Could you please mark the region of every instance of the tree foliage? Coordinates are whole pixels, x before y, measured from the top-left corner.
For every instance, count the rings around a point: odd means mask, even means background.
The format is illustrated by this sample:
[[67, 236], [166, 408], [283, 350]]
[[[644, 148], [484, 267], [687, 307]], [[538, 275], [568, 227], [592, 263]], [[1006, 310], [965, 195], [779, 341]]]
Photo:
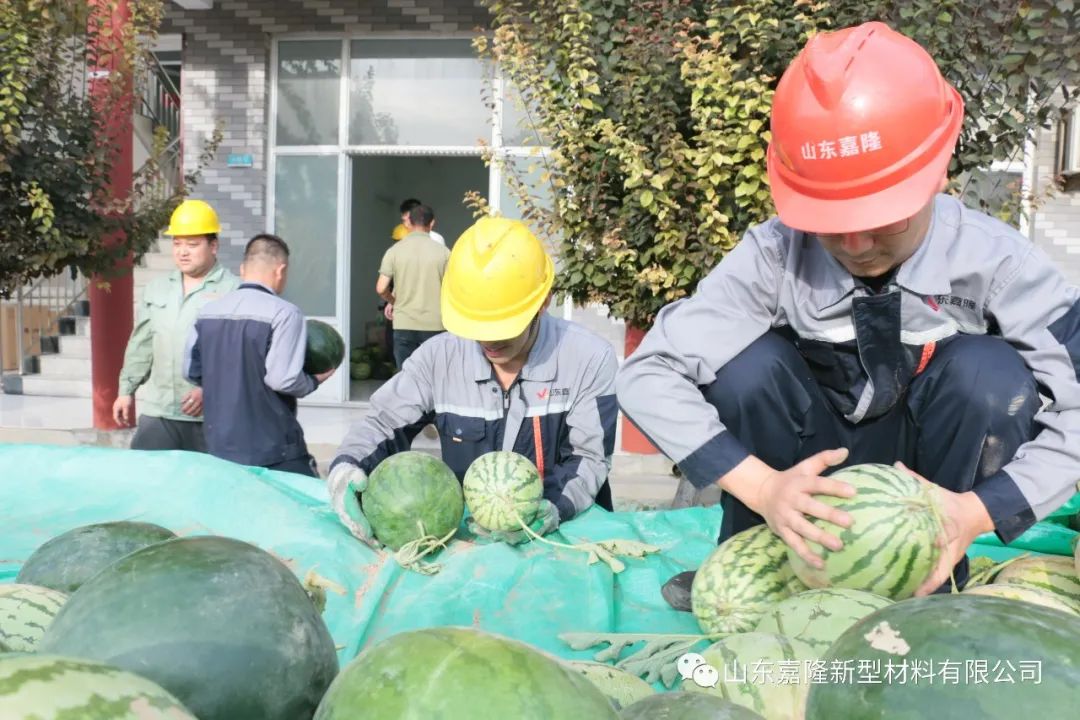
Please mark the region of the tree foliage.
[[[115, 198], [110, 188], [115, 144], [128, 132], [138, 82], [148, 57], [147, 43], [154, 38], [163, 11], [161, 0], [128, 0], [129, 20], [118, 33], [110, 30], [109, 18], [117, 8], [116, 0], [6, 0], [0, 4], [0, 243], [0, 292], [6, 296], [35, 278], [52, 276], [68, 268], [108, 278], [128, 255], [140, 256], [152, 245], [180, 198], [180, 192], [161, 194], [164, 168], [156, 156], [135, 175], [131, 197]], [[198, 177], [196, 172], [185, 179], [191, 184]]]
[[493, 59], [524, 100], [528, 119], [547, 148], [535, 155], [553, 192], [550, 210], [538, 201], [537, 193], [505, 164], [527, 220], [555, 246], [561, 268], [556, 288], [580, 304], [599, 303], [632, 325], [647, 326], [663, 305], [692, 293], [700, 279], [737, 243], [746, 229], [774, 213], [764, 169], [772, 94], [780, 75], [811, 35], [879, 18], [925, 45], [965, 98], [967, 121], [949, 173], [957, 179], [999, 160], [1014, 158], [1034, 129], [1049, 122], [1069, 97], [1062, 78], [1078, 76], [1074, 0], [1018, 3], [1013, 0], [558, 0], [484, 0], [493, 17], [492, 32], [475, 40], [481, 56]]

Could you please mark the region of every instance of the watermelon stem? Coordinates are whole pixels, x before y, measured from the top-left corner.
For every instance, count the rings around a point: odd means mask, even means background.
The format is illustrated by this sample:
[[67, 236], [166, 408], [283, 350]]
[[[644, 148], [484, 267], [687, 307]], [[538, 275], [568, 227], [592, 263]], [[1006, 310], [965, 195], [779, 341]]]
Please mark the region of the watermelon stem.
[[[608, 540], [596, 542], [583, 542], [571, 544], [561, 543], [549, 540], [536, 533], [524, 520], [514, 507], [510, 505], [510, 510], [525, 533], [533, 539], [550, 546], [579, 551], [588, 553], [590, 566], [598, 560], [604, 561], [614, 573], [622, 572], [626, 566], [618, 559], [617, 555], [622, 554], [633, 557], [642, 557], [646, 554], [660, 551], [658, 547], [626, 540]], [[626, 553], [618, 553], [619, 548], [626, 548]]]
[[394, 558], [397, 563], [404, 568], [428, 576], [436, 574], [441, 570], [441, 564], [422, 562], [423, 558], [439, 549], [444, 548], [456, 532], [457, 528], [453, 529], [442, 538], [427, 534], [422, 522], [418, 521], [417, 525], [421, 536], [405, 544], [395, 552]]

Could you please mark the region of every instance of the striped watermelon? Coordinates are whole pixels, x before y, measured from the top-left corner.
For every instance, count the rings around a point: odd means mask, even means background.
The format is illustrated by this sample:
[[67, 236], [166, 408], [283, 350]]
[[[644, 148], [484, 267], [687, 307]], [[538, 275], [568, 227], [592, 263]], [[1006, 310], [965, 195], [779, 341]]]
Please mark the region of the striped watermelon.
[[994, 584], [1014, 584], [1028, 586], [1053, 593], [1073, 608], [1076, 612], [1080, 612], [1080, 578], [1076, 571], [1073, 559], [1060, 556], [1033, 556], [1020, 559], [1008, 565], [995, 576]]
[[116, 521], [88, 525], [75, 528], [51, 539], [35, 550], [22, 566], [16, 579], [17, 583], [41, 586], [71, 594], [93, 576], [112, 563], [130, 553], [150, 545], [175, 538], [175, 534], [166, 528], [150, 523], [127, 521]]
[[194, 716], [173, 696], [154, 683], [139, 676], [102, 664], [85, 660], [57, 656], [24, 654], [0, 656], [0, 719], [9, 720], [197, 720]]
[[41, 638], [57, 613], [67, 600], [67, 595], [58, 591], [43, 587], [21, 584], [0, 585], [0, 641], [12, 651], [21, 652], [33, 652]]
[[714, 687], [703, 687], [697, 683], [697, 672], [693, 678], [683, 680], [680, 689], [691, 692], [700, 692], [715, 695], [750, 709], [770, 720], [794, 720], [800, 717], [807, 690], [807, 662], [817, 659], [821, 655], [810, 646], [796, 639], [770, 633], [747, 632], [724, 638], [701, 653], [707, 664], [715, 668], [719, 679]]
[[665, 692], [641, 700], [622, 710], [619, 720], [764, 720], [762, 716], [742, 706], [712, 695], [684, 692]]
[[894, 603], [864, 618], [840, 637], [811, 673], [805, 720], [912, 720], [968, 718], [975, 720], [1015, 720], [1019, 718], [1067, 718], [1074, 712], [1080, 679], [1080, 618], [1041, 606], [978, 595], [943, 593]]
[[464, 495], [466, 504], [475, 521], [485, 529], [493, 531], [506, 531], [520, 529], [520, 525], [514, 510], [525, 524], [530, 524], [537, 514], [540, 502], [543, 497], [543, 482], [535, 465], [527, 458], [517, 453], [506, 451], [496, 451], [482, 455], [472, 462], [464, 477]]
[[829, 647], [846, 629], [874, 611], [891, 604], [891, 600], [866, 592], [842, 588], [811, 589], [783, 600], [767, 612], [755, 628], [755, 632], [778, 633], [803, 641], [819, 652], [824, 653]]
[[1075, 608], [1059, 595], [1050, 591], [1027, 585], [1002, 583], [994, 583], [965, 589], [962, 594], [988, 595], [1037, 604], [1071, 614], [1079, 614]]
[[425, 720], [431, 718], [497, 718], [501, 720], [619, 720], [614, 707], [599, 689], [563, 662], [524, 643], [473, 628], [459, 627], [437, 627], [398, 633], [362, 651], [334, 680], [315, 713], [314, 720]]
[[892, 599], [909, 598], [932, 573], [938, 561], [940, 550], [936, 544], [939, 528], [930, 497], [918, 480], [905, 471], [884, 464], [860, 464], [838, 471], [829, 477], [851, 484], [858, 492], [852, 499], [820, 494], [816, 499], [847, 512], [852, 518], [851, 526], [845, 529], [820, 519], [811, 519], [815, 524], [841, 539], [844, 547], [836, 553], [807, 539], [807, 546], [824, 560], [825, 566], [820, 570], [804, 562], [793, 549], [788, 552], [795, 574], [811, 588], [840, 587], [866, 591]]
[[655, 690], [650, 685], [640, 678], [626, 671], [604, 663], [588, 661], [569, 661], [570, 667], [581, 674], [602, 692], [612, 703], [616, 709], [621, 709], [641, 699], [655, 694]]
[[691, 590], [692, 611], [704, 632], [709, 634], [745, 632], [751, 630], [764, 614], [777, 602], [806, 589], [795, 575], [787, 556], [787, 546], [767, 525], [762, 524], [735, 534], [722, 543], [708, 556], [695, 575]]
[[371, 474], [368, 486], [361, 497], [364, 512], [376, 536], [382, 543], [395, 550], [409, 542], [426, 536], [445, 537], [460, 525], [464, 512], [464, 502], [460, 483], [450, 468], [438, 458], [426, 453], [415, 451], [406, 451], [391, 456], [382, 461]]

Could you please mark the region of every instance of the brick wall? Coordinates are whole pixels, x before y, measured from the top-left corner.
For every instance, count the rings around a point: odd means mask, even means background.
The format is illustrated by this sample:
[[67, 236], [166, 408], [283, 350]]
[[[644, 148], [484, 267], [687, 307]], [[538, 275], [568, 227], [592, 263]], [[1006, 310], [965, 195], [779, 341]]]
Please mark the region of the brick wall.
[[[221, 257], [233, 269], [238, 267], [243, 245], [250, 236], [266, 228], [267, 153], [271, 38], [275, 35], [289, 33], [328, 33], [354, 35], [400, 33], [431, 33], [435, 35], [468, 32], [487, 24], [487, 14], [474, 0], [383, 0], [376, 2], [349, 0], [218, 0], [210, 10], [185, 10], [170, 2], [161, 34], [183, 34], [182, 119], [186, 171], [190, 171], [217, 123], [223, 124], [223, 141], [212, 164], [205, 169], [195, 195], [216, 207], [223, 225]], [[226, 160], [230, 153], [251, 154], [254, 163], [252, 168], [228, 168]]]
[[[1058, 192], [1041, 204], [1032, 221], [1033, 240], [1055, 260], [1071, 283], [1080, 285], [1080, 191]], [[1044, 191], [1055, 170], [1056, 131], [1042, 131], [1038, 138], [1035, 155], [1036, 180], [1033, 189], [1037, 197]]]

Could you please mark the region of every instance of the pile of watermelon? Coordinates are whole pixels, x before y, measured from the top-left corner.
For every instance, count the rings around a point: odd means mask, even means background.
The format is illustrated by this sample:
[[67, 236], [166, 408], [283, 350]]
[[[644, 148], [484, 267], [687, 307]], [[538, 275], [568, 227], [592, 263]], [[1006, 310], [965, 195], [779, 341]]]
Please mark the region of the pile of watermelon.
[[339, 668], [335, 646], [314, 601], [291, 571], [273, 555], [248, 543], [220, 536], [177, 537], [168, 529], [143, 523], [113, 522], [77, 528], [45, 543], [25, 562], [14, 584], [0, 585], [0, 643], [9, 654], [0, 654], [0, 717], [13, 720], [59, 717], [116, 719], [141, 718], [220, 720], [290, 720], [312, 716]]
[[887, 465], [858, 465], [833, 474], [857, 488], [854, 498], [819, 497], [851, 514], [853, 523], [846, 529], [815, 521], [842, 539], [845, 547], [836, 553], [815, 545], [825, 564], [820, 570], [807, 565], [764, 524], [737, 534], [720, 545], [700, 566], [692, 588], [693, 613], [713, 643], [693, 656], [702, 667], [718, 669], [707, 681], [684, 672], [680, 687], [684, 692], [709, 694], [732, 701], [769, 720], [809, 720], [946, 717], [1013, 718], [1023, 712], [1059, 716], [1063, 701], [1080, 680], [1080, 544], [1072, 558], [1049, 556], [1022, 557], [993, 567], [962, 591], [914, 598], [914, 591], [930, 576], [939, 557], [933, 543], [939, 529], [934, 499], [911, 475]]
[[392, 360], [381, 345], [372, 343], [364, 346], [355, 346], [350, 353], [350, 379], [359, 381], [368, 379], [383, 380], [390, 379], [396, 370]]
[[[836, 502], [855, 519], [839, 552], [824, 551], [824, 570], [803, 567], [766, 525], [745, 530], [718, 546], [700, 568], [692, 590], [693, 610], [704, 632], [658, 676], [645, 664], [565, 661], [526, 643], [470, 627], [435, 627], [399, 633], [368, 647], [343, 667], [315, 600], [277, 557], [249, 543], [218, 536], [178, 537], [168, 529], [144, 523], [114, 522], [78, 528], [45, 542], [23, 565], [14, 585], [0, 585], [0, 719], [65, 718], [204, 720], [382, 720], [392, 718], [646, 720], [860, 720], [874, 718], [976, 717], [994, 720], [1030, 715], [1062, 716], [1080, 684], [1080, 546], [1073, 558], [1034, 556], [1008, 561], [981, 574], [962, 592], [915, 598], [910, 595], [930, 573], [935, 557], [914, 541], [937, 523], [933, 502], [909, 476], [885, 466], [855, 466], [841, 476], [857, 488], [856, 497]], [[392, 547], [431, 534], [456, 532], [466, 505], [482, 528], [508, 530], [532, 519], [544, 485], [531, 461], [511, 453], [489, 453], [476, 461], [461, 484], [441, 461], [420, 452], [393, 455], [374, 471], [361, 501], [378, 535]], [[663, 678], [670, 692], [656, 692], [655, 678]]]

